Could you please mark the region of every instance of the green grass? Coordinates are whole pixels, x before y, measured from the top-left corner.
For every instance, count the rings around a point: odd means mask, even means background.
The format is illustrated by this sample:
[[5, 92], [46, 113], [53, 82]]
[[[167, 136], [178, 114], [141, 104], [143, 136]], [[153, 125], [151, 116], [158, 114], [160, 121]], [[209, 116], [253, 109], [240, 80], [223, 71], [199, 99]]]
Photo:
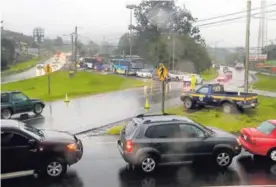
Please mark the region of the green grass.
[[26, 61], [18, 63], [13, 66], [12, 66], [8, 69], [2, 72], [5, 74], [14, 73], [14, 72], [23, 71], [27, 69], [36, 65], [38, 61], [39, 62], [42, 59], [40, 58], [33, 58], [33, 59]]
[[215, 70], [217, 69], [211, 68], [209, 69], [208, 69], [202, 72], [201, 74], [202, 78], [206, 81], [209, 81], [214, 79], [218, 76], [218, 72]]
[[[227, 131], [234, 132], [238, 132], [241, 128], [248, 127], [255, 127], [263, 121], [270, 119], [276, 119], [276, 98], [260, 96], [259, 97], [260, 104], [257, 109], [250, 110], [243, 114], [235, 114], [229, 115], [213, 109], [207, 110], [209, 109], [203, 109], [197, 112], [189, 113], [185, 112], [183, 107], [175, 107], [167, 109], [165, 113], [168, 113], [185, 116], [191, 119], [207, 126], [211, 126], [220, 128]], [[107, 130], [106, 134], [111, 135], [119, 135], [124, 125], [120, 124], [111, 128]]]
[[115, 75], [104, 75], [96, 73], [82, 72], [78, 72], [75, 77], [69, 78], [68, 72], [62, 71], [51, 73], [51, 95], [48, 94], [48, 81], [47, 76], [43, 76], [20, 81], [10, 83], [2, 84], [2, 90], [19, 90], [27, 95], [32, 98], [39, 98], [45, 101], [50, 101], [64, 98], [67, 93], [69, 98], [74, 97], [92, 94], [96, 94], [100, 93], [113, 91], [130, 88], [139, 87], [144, 85], [145, 83], [141, 81], [119, 76]]
[[254, 89], [256, 89], [270, 91], [276, 92], [276, 76], [272, 76], [260, 74], [257, 74], [258, 81], [255, 83], [254, 84]]
[[270, 119], [276, 119], [276, 98], [260, 96], [258, 97], [260, 104], [257, 109], [246, 110], [244, 114], [233, 114], [229, 115], [213, 109], [207, 110], [209, 109], [204, 109], [198, 112], [192, 113], [188, 113], [184, 111], [184, 107], [176, 107], [166, 110], [167, 113], [169, 113], [186, 116], [205, 125], [217, 127], [231, 132], [235, 132], [239, 131], [242, 127], [254, 127], [263, 121]]

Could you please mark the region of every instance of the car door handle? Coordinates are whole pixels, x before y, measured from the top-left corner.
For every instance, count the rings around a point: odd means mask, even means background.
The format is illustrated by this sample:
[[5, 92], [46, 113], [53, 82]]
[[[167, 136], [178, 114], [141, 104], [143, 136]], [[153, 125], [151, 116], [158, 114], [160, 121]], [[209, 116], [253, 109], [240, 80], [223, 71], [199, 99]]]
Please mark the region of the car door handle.
[[37, 149], [31, 149], [28, 151], [33, 152], [37, 152]]

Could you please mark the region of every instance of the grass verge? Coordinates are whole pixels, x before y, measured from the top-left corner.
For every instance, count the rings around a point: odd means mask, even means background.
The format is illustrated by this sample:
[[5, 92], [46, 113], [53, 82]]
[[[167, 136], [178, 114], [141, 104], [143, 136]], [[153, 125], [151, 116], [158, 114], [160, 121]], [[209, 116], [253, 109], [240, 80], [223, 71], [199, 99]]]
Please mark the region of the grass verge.
[[[241, 128], [248, 127], [255, 127], [263, 121], [270, 119], [275, 119], [276, 113], [276, 98], [269, 97], [259, 96], [259, 100], [260, 104], [257, 109], [248, 110], [243, 114], [237, 114], [229, 115], [217, 110], [212, 109], [208, 110], [209, 109], [203, 109], [197, 112], [189, 113], [185, 111], [183, 107], [175, 107], [167, 109], [166, 112], [168, 113], [185, 116], [204, 125], [209, 126], [217, 127], [224, 130], [231, 132], [239, 132]], [[120, 124], [117, 126], [115, 126], [107, 130], [106, 134], [111, 135], [119, 135], [121, 131], [125, 124]]]
[[15, 73], [24, 71], [30, 68], [35, 66], [38, 62], [42, 60], [42, 58], [36, 57], [37, 58], [33, 58], [30, 60], [18, 63], [17, 64], [2, 72], [2, 74], [6, 75]]
[[32, 98], [39, 98], [45, 101], [50, 101], [64, 98], [66, 93], [68, 94], [68, 98], [92, 94], [96, 94], [124, 89], [137, 87], [144, 86], [145, 83], [141, 81], [119, 76], [113, 75], [104, 75], [96, 73], [82, 72], [78, 72], [75, 77], [69, 79], [69, 73], [66, 71], [59, 71], [51, 74], [51, 94], [48, 94], [48, 80], [47, 76], [42, 76], [25, 80], [10, 83], [2, 84], [2, 90], [19, 90], [27, 95]]
[[257, 82], [254, 83], [254, 89], [256, 89], [270, 91], [276, 92], [276, 76], [265, 75], [261, 74], [257, 74], [257, 80], [258, 78]]
[[217, 69], [211, 68], [209, 69], [208, 69], [202, 72], [201, 74], [202, 78], [206, 81], [209, 81], [214, 79], [218, 76], [218, 72], [215, 70]]

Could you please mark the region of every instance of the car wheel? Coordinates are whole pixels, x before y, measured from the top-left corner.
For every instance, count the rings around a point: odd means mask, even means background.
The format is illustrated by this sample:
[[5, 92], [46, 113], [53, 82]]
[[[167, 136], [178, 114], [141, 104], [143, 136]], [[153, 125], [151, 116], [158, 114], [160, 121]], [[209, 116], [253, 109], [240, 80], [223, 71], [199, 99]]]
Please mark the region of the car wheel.
[[224, 103], [223, 102], [222, 108], [223, 112], [227, 114], [234, 113], [235, 111], [235, 106], [232, 104], [228, 102]]
[[187, 109], [192, 109], [193, 107], [193, 103], [192, 99], [188, 98], [185, 98], [183, 102], [184, 102], [184, 107]]
[[38, 104], [40, 103], [34, 105], [34, 107], [33, 112], [38, 115], [39, 114], [41, 114], [43, 110], [43, 108], [42, 104]]
[[232, 152], [226, 149], [220, 149], [222, 150], [217, 151], [215, 155], [215, 161], [217, 166], [221, 168], [227, 168], [232, 162], [233, 156]]
[[61, 159], [53, 159], [49, 161], [46, 164], [43, 172], [47, 177], [56, 178], [62, 177], [66, 172], [67, 170], [67, 166], [63, 160]]
[[157, 160], [155, 159], [156, 158], [150, 155], [146, 155], [148, 156], [145, 156], [141, 159], [140, 166], [143, 172], [148, 173], [150, 173], [154, 171], [157, 165]]
[[8, 108], [4, 109], [2, 109], [1, 114], [1, 118], [4, 119], [10, 119], [12, 115], [12, 111]]
[[276, 162], [276, 148], [275, 148], [271, 150], [270, 149], [268, 156], [270, 160], [270, 161], [275, 162]]

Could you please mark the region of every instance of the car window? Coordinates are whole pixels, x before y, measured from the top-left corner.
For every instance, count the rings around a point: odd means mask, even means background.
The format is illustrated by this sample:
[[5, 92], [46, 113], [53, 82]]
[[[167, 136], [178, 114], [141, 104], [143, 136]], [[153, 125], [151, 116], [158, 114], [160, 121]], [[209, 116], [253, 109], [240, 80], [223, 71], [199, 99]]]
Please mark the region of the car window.
[[203, 131], [197, 127], [193, 126], [195, 125], [187, 124], [181, 124], [179, 125], [181, 132], [181, 136], [187, 138], [200, 138], [205, 136], [204, 133], [204, 131]]
[[208, 94], [209, 90], [208, 87], [203, 87], [197, 90], [197, 92], [201, 94]]
[[174, 138], [178, 136], [179, 128], [179, 126], [177, 125], [158, 125], [156, 126], [152, 126], [147, 129], [145, 136], [151, 138]]
[[223, 92], [222, 86], [218, 85], [216, 85], [212, 87], [212, 92]]
[[276, 127], [275, 125], [267, 121], [266, 121], [262, 123], [257, 127], [257, 131], [258, 130], [263, 133], [268, 135], [269, 134], [273, 131]]
[[1, 96], [1, 102], [5, 103], [3, 102], [9, 102], [9, 95], [6, 93], [2, 93]]
[[1, 146], [5, 147], [20, 146], [27, 146], [28, 144], [28, 139], [25, 137], [21, 135], [13, 133], [7, 132], [3, 133], [1, 133]]
[[12, 96], [12, 100], [15, 101], [20, 102], [28, 100], [27, 96], [26, 96], [22, 93], [13, 93]]

